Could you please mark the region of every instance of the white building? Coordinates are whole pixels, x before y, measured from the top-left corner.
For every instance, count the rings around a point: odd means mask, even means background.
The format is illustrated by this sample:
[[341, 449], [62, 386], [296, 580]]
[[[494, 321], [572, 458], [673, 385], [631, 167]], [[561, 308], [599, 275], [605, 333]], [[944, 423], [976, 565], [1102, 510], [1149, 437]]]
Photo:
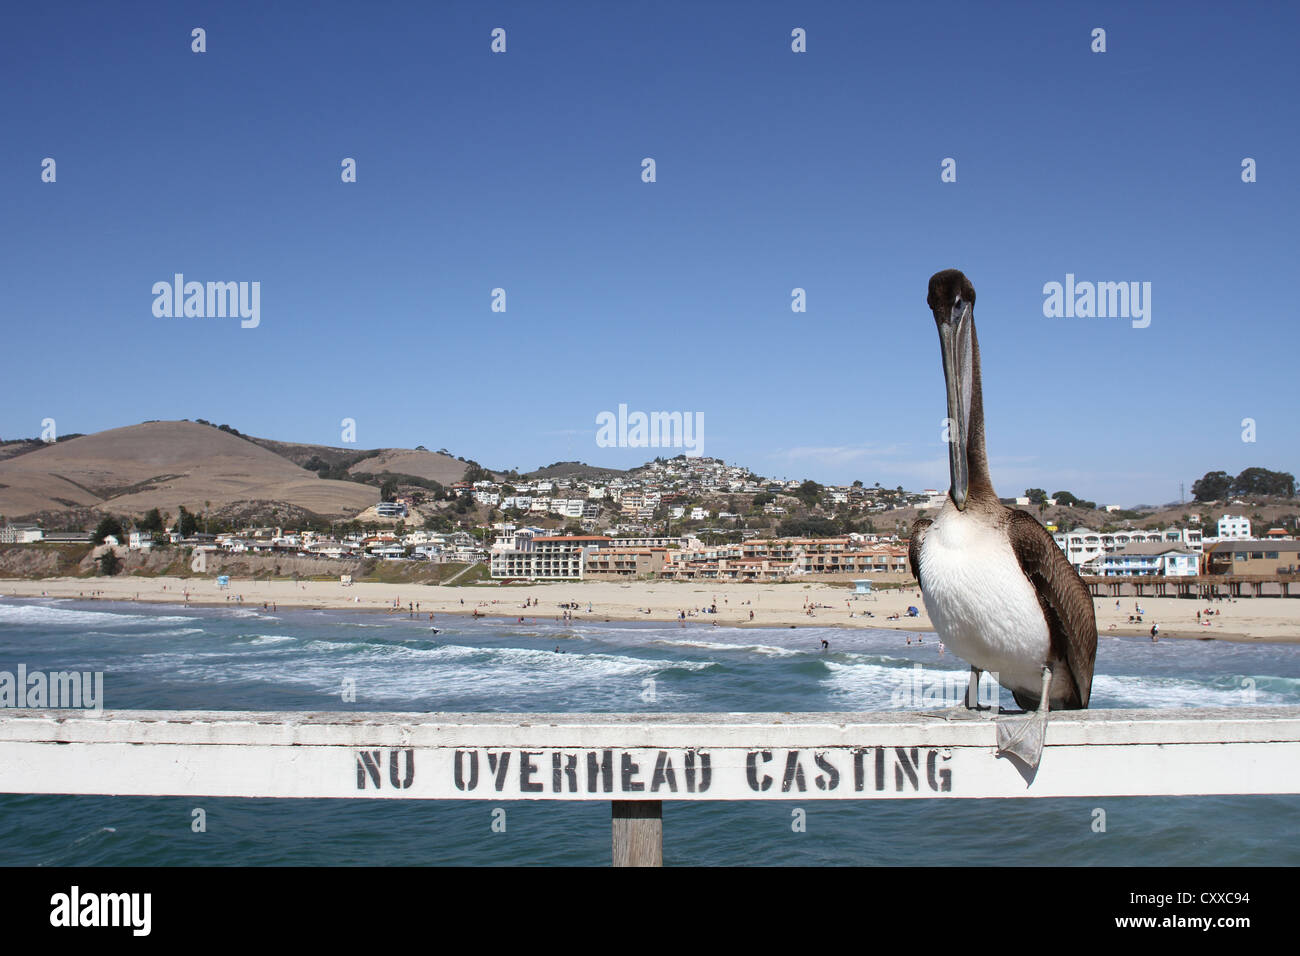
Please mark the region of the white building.
[[1251, 525], [1249, 520], [1243, 516], [1236, 516], [1225, 514], [1218, 520], [1218, 539], [1223, 540], [1243, 540], [1251, 538]]
[[38, 525], [30, 524], [17, 525], [9, 524], [0, 530], [0, 543], [14, 544], [33, 543], [41, 541], [43, 537], [43, 531]]
[[553, 536], [533, 538], [524, 548], [494, 549], [491, 555], [491, 573], [494, 578], [545, 580], [570, 580], [584, 578], [585, 553], [609, 544], [611, 540], [608, 536]]
[[1105, 555], [1102, 559], [1102, 573], [1107, 576], [1195, 576], [1199, 567], [1198, 555], [1177, 543], [1163, 542], [1134, 543], [1125, 548]]
[[1104, 573], [1106, 556], [1122, 552], [1136, 545], [1165, 544], [1198, 554], [1203, 550], [1201, 532], [1196, 529], [1180, 529], [1171, 527], [1162, 531], [1129, 530], [1104, 533], [1078, 527], [1074, 531], [1054, 533], [1053, 539], [1065, 554], [1068, 560], [1080, 574], [1097, 575]]

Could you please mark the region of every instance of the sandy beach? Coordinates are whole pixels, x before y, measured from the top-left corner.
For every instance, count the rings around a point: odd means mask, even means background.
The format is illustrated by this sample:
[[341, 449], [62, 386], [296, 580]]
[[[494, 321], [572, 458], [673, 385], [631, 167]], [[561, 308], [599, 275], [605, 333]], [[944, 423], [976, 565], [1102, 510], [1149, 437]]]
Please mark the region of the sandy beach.
[[[562, 604], [577, 605], [569, 611], [575, 620], [676, 621], [684, 613], [688, 620], [725, 626], [885, 628], [925, 632], [933, 629], [917, 589], [888, 590], [855, 599], [850, 589], [822, 583], [710, 586], [696, 582], [576, 582], [498, 587], [445, 587], [405, 584], [358, 583], [346, 587], [338, 582], [234, 579], [224, 591], [211, 578], [141, 577], [30, 579], [0, 581], [0, 596], [73, 598], [225, 606], [242, 602], [244, 606], [346, 608], [410, 616], [418, 602], [420, 616], [476, 613], [500, 618], [555, 619], [565, 614]], [[1159, 624], [1160, 638], [1212, 639], [1248, 642], [1300, 643], [1300, 600], [1264, 598], [1202, 602], [1172, 598], [1114, 599], [1095, 599], [1099, 633], [1147, 637], [1152, 623]], [[1128, 621], [1141, 606], [1142, 624]], [[919, 608], [919, 617], [907, 617], [908, 605]], [[1197, 610], [1210, 624], [1198, 624]]]

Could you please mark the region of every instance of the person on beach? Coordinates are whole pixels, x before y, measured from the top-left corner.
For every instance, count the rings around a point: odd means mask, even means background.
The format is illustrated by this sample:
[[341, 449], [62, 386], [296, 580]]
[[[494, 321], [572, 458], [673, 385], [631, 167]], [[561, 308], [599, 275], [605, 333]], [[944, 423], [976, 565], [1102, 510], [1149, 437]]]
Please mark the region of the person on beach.
[[1158, 642], [1158, 635], [1159, 631], [1158, 624], [1154, 623], [1153, 624], [1150, 630], [1150, 634], [1152, 642]]

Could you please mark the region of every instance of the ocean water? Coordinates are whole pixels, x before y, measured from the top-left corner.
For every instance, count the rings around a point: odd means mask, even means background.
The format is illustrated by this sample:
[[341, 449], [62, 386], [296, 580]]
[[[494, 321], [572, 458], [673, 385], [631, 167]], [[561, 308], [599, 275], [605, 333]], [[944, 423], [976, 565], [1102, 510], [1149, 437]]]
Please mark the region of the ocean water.
[[[933, 634], [909, 646], [903, 632], [810, 627], [737, 629], [690, 621], [679, 625], [439, 616], [435, 635], [426, 619], [358, 611], [264, 610], [252, 606], [205, 608], [78, 601], [0, 599], [0, 669], [103, 671], [107, 709], [325, 710], [510, 712], [571, 711], [856, 711], [894, 708], [917, 663], [964, 689], [967, 667], [950, 654], [941, 657]], [[664, 803], [664, 856], [669, 865], [1240, 865], [1300, 863], [1300, 796], [1235, 797]], [[608, 803], [241, 799], [0, 794], [0, 862], [11, 865], [607, 865], [611, 854]], [[1300, 646], [1100, 637], [1093, 708], [1300, 705]], [[207, 816], [207, 832], [191, 832], [191, 812], [200, 806]], [[492, 810], [506, 809], [506, 831], [493, 832]], [[1106, 810], [1106, 833], [1092, 832], [1095, 808]], [[341, 702], [344, 680], [356, 683], [356, 703]], [[806, 832], [791, 828], [795, 808], [806, 811]]]

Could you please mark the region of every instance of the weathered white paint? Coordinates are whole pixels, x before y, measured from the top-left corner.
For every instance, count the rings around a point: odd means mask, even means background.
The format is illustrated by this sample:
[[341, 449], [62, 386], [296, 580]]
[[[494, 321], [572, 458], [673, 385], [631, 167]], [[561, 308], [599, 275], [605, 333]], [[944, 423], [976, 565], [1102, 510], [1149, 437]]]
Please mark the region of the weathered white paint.
[[441, 714], [373, 713], [107, 712], [97, 718], [73, 711], [10, 711], [0, 717], [0, 792], [427, 799], [685, 800], [690, 799], [878, 799], [1290, 793], [1300, 792], [1300, 708], [1222, 708], [1218, 709], [1065, 712], [1052, 715], [1041, 769], [1028, 782], [1014, 763], [995, 757], [995, 727], [987, 719], [945, 720], [907, 712], [856, 714]]

